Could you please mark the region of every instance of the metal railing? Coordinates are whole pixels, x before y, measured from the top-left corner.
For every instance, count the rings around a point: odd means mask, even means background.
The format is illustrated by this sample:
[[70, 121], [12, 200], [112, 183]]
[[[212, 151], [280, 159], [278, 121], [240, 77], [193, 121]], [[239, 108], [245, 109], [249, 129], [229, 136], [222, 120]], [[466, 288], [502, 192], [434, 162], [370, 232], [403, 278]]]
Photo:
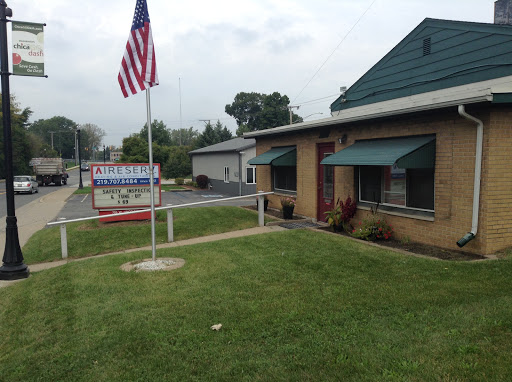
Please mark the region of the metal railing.
[[[225, 202], [247, 198], [256, 197], [258, 202], [258, 222], [259, 226], [264, 226], [264, 196], [274, 194], [274, 192], [266, 192], [260, 191], [256, 194], [246, 195], [242, 196], [196, 202], [176, 205], [168, 204], [169, 205], [155, 208], [155, 211], [163, 210], [167, 210], [167, 242], [174, 242], [173, 213], [173, 209], [177, 208], [181, 208], [213, 203], [220, 202]], [[84, 218], [72, 219], [58, 218], [59, 221], [47, 223], [47, 226], [51, 226], [60, 225], [62, 258], [65, 259], [68, 257], [67, 232], [66, 225], [70, 223], [88, 221], [88, 220], [109, 219], [113, 217], [130, 215], [134, 214], [138, 214], [151, 211], [151, 209], [143, 209], [141, 210], [137, 210], [107, 215], [93, 216]]]

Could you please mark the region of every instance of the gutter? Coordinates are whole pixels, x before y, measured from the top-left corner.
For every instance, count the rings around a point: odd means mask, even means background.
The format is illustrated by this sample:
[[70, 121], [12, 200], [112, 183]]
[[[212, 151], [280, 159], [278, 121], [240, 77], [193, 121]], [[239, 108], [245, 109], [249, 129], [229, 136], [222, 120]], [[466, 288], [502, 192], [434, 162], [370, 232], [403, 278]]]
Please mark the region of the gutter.
[[458, 105], [458, 111], [460, 116], [472, 122], [476, 123], [477, 133], [474, 179], [473, 201], [472, 224], [471, 231], [469, 232], [456, 243], [461, 248], [477, 236], [478, 229], [479, 205], [481, 182], [481, 171], [483, 148], [483, 122], [475, 117], [468, 114], [465, 110], [465, 105]]

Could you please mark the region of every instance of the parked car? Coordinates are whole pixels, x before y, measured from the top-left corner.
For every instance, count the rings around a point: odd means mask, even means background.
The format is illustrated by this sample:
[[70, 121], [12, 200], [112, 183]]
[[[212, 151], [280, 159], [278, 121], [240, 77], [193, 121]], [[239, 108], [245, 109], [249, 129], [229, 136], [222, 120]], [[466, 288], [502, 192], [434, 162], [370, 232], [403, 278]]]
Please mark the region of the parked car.
[[85, 163], [82, 163], [81, 166], [81, 171], [90, 171], [90, 169], [89, 164]]
[[14, 191], [15, 193], [24, 192], [34, 194], [32, 193], [38, 192], [38, 184], [36, 180], [30, 176], [28, 175], [21, 175], [19, 176], [15, 176], [14, 179]]

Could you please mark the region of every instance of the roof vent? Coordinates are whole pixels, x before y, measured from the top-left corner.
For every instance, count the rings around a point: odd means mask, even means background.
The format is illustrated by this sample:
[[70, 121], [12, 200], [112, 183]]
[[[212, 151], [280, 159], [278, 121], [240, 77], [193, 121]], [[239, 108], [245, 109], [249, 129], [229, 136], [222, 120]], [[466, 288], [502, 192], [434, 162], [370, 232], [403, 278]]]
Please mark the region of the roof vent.
[[423, 39], [423, 56], [429, 55], [431, 52], [431, 37], [430, 37]]

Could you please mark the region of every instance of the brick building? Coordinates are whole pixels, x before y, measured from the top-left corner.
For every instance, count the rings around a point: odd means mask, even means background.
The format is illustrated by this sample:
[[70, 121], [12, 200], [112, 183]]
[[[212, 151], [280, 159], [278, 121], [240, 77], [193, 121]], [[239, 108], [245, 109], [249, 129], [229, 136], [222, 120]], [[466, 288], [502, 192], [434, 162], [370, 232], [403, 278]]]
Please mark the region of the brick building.
[[324, 221], [325, 212], [333, 207], [338, 197], [345, 199], [348, 195], [357, 200], [358, 207], [355, 222], [361, 219], [378, 205], [378, 210], [395, 229], [396, 237], [473, 253], [490, 254], [512, 245], [512, 25], [503, 25], [426, 19], [331, 105], [331, 117], [307, 123], [296, 124], [245, 134], [244, 138], [256, 138], [256, 157], [248, 162], [258, 167], [257, 189], [277, 192], [270, 199], [270, 207], [279, 208], [279, 198], [284, 195], [297, 195], [296, 213]]

